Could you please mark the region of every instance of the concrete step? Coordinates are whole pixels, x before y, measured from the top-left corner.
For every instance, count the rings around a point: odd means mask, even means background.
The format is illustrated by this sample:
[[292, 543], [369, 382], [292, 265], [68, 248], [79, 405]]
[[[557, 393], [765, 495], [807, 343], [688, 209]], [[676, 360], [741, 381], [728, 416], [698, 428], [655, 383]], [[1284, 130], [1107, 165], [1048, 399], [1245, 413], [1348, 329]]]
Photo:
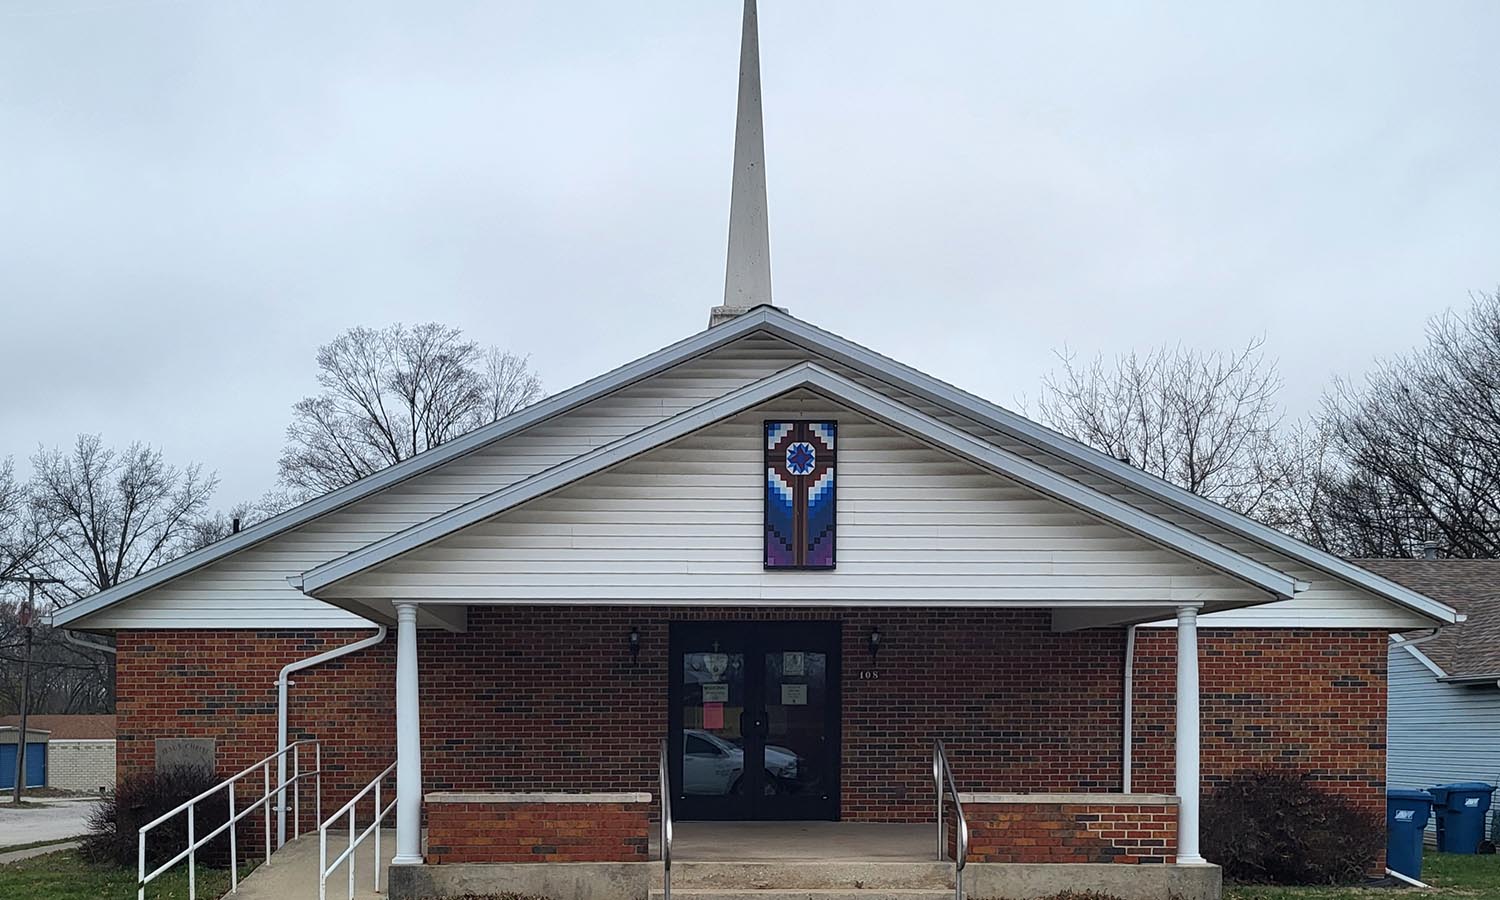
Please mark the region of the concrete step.
[[[776, 892], [776, 896], [757, 896], [745, 900], [807, 900], [850, 900], [841, 896], [829, 896], [829, 892], [858, 892], [864, 900], [876, 900], [870, 895], [875, 891], [915, 892], [907, 900], [930, 900], [922, 892], [952, 892], [952, 864], [940, 862], [845, 860], [830, 859], [803, 861], [674, 861], [672, 875], [673, 895], [688, 891], [733, 892]], [[653, 866], [652, 887], [661, 887], [661, 868]], [[695, 900], [715, 900], [708, 897], [695, 897]]]
[[[953, 900], [953, 888], [917, 889], [878, 888], [864, 889], [804, 889], [782, 888], [760, 889], [698, 888], [679, 888], [674, 885], [671, 896], [676, 900]], [[663, 900], [665, 894], [658, 888], [652, 888], [649, 900]]]

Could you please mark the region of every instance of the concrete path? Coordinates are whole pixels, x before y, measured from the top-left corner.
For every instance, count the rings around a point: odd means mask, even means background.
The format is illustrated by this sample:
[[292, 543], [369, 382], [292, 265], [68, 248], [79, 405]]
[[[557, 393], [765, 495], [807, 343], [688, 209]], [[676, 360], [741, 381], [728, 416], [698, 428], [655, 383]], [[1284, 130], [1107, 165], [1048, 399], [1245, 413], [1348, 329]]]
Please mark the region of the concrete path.
[[95, 798], [81, 800], [65, 799], [46, 799], [41, 807], [16, 809], [0, 804], [0, 847], [44, 840], [63, 840], [76, 837], [86, 832], [87, 818], [98, 802]]
[[80, 841], [64, 841], [58, 843], [21, 850], [0, 853], [0, 865], [17, 862], [37, 856], [60, 851], [78, 848]]
[[[291, 841], [273, 854], [270, 865], [261, 865], [240, 883], [236, 900], [318, 900], [319, 844], [317, 834], [313, 833]], [[384, 893], [376, 894], [373, 889], [374, 839], [373, 834], [356, 851], [356, 900], [375, 900], [386, 897]], [[327, 891], [328, 900], [345, 900], [348, 896], [348, 870], [346, 865], [340, 867], [330, 876]], [[395, 830], [383, 830], [381, 836], [381, 854], [383, 858], [381, 872], [382, 890], [385, 886], [385, 871], [395, 851]], [[347, 831], [341, 841], [331, 832], [329, 838], [329, 855], [332, 859], [347, 846]]]

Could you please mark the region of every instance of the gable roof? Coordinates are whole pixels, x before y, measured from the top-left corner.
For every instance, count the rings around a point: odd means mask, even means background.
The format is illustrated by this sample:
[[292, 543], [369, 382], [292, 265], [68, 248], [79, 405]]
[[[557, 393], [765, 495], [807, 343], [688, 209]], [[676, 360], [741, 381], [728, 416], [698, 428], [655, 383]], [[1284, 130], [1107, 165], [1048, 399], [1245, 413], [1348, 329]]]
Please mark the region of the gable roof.
[[290, 581], [312, 595], [350, 577], [569, 484], [793, 390], [807, 388], [918, 437], [931, 444], [1263, 590], [1273, 598], [1290, 598], [1301, 585], [1291, 576], [991, 444], [811, 362], [804, 362], [731, 392], [436, 517], [319, 566]]
[[1436, 636], [1408, 649], [1419, 652], [1441, 670], [1441, 678], [1500, 680], [1500, 559], [1357, 559], [1360, 565], [1453, 607], [1468, 618], [1462, 624], [1441, 629]]
[[1316, 549], [992, 403], [769, 306], [763, 306], [525, 408], [502, 419], [250, 527], [227, 538], [52, 613], [54, 625], [64, 625], [271, 538], [565, 412], [751, 334], [763, 332], [986, 427], [991, 428], [1116, 483], [1418, 613], [1438, 623], [1457, 622], [1456, 613], [1447, 606], [1335, 556]]

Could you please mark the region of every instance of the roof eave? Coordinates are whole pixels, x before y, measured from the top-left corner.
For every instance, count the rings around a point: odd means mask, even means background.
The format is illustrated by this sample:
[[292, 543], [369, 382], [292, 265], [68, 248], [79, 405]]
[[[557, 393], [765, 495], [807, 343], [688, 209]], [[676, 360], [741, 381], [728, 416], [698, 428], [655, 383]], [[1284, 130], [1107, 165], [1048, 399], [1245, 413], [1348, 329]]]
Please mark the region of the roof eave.
[[1435, 622], [1453, 624], [1462, 620], [1454, 609], [1300, 541], [1094, 449], [963, 390], [777, 310], [767, 314], [767, 331], [806, 349], [819, 352], [875, 378], [892, 383], [916, 395], [1085, 468], [1101, 476], [1182, 509], [1189, 514], [1413, 610]]
[[511, 415], [251, 526], [239, 532], [53, 612], [52, 625], [63, 627], [130, 597], [190, 573], [223, 558], [273, 538], [408, 479], [603, 396], [763, 329], [775, 308], [767, 306], [757, 308], [729, 322], [698, 333], [522, 409]]

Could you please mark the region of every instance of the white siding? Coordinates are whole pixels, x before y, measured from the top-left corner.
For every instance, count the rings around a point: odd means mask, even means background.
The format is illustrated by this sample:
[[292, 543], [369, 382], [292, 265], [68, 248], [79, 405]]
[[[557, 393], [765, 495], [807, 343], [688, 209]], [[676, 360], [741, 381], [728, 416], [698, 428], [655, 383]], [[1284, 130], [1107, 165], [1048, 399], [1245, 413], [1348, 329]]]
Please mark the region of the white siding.
[[1447, 782], [1476, 781], [1500, 785], [1500, 690], [1493, 686], [1467, 687], [1439, 682], [1433, 673], [1405, 649], [1391, 648], [1389, 655], [1387, 783], [1389, 787], [1423, 789]]
[[[333, 586], [327, 595], [354, 598], [496, 599], [518, 601], [667, 601], [978, 602], [1057, 603], [1076, 601], [1164, 603], [1212, 599], [1259, 600], [1265, 595], [1226, 576], [812, 394], [799, 392], [645, 454]], [[768, 572], [762, 567], [763, 419], [780, 417], [835, 418], [840, 424], [838, 474], [838, 569], [820, 572]]]
[[[86, 620], [90, 628], [211, 627], [275, 628], [358, 627], [363, 620], [291, 589], [285, 579], [554, 465], [808, 358], [939, 418], [1091, 486], [1310, 582], [1312, 589], [1293, 600], [1220, 616], [1214, 624], [1317, 627], [1410, 628], [1428, 623], [1393, 604], [1280, 556], [1016, 441], [773, 338], [754, 335], [541, 424], [154, 589]], [[841, 531], [841, 564], [849, 559], [848, 530]], [[1032, 546], [1046, 545], [1050, 532], [1031, 531]], [[758, 537], [741, 549], [758, 555]], [[747, 452], [744, 447], [725, 448], [726, 453]], [[904, 521], [898, 517], [890, 524], [898, 530]]]
[[284, 534], [216, 562], [86, 619], [88, 628], [356, 628], [367, 624], [355, 615], [306, 596], [288, 585], [287, 578], [523, 479], [542, 470], [804, 360], [807, 355], [777, 340], [754, 336], [731, 344], [418, 476]]

